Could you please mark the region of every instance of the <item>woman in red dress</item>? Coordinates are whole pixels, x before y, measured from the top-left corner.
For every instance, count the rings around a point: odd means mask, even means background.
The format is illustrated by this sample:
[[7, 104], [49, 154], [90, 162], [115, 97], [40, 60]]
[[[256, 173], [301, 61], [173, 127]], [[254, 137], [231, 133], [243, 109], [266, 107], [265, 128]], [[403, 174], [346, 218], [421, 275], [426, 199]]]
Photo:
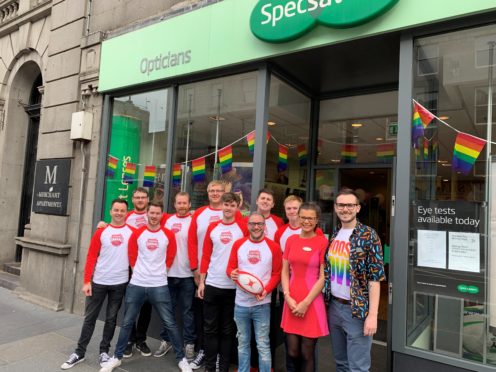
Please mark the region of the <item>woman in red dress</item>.
[[328, 242], [324, 236], [319, 235], [315, 232], [320, 214], [320, 207], [314, 203], [308, 202], [301, 205], [298, 214], [301, 226], [301, 234], [290, 237], [287, 241], [283, 257], [283, 266], [281, 276], [281, 280], [285, 301], [283, 311], [281, 326], [286, 334], [288, 345], [288, 352], [296, 371], [314, 372], [315, 363], [314, 356], [315, 346], [318, 338], [329, 334], [326, 318], [326, 313], [322, 290], [324, 283], [324, 257]]

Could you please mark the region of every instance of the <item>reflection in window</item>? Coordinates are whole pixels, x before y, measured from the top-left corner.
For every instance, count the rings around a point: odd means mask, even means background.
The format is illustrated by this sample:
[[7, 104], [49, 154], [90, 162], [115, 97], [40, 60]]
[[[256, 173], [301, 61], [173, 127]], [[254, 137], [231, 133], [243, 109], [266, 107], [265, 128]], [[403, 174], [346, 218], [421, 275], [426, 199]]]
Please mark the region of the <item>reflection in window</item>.
[[270, 88], [268, 129], [270, 138], [267, 144], [265, 186], [273, 190], [275, 194], [275, 206], [272, 213], [284, 218], [283, 202], [286, 196], [293, 194], [305, 198], [307, 167], [309, 165], [308, 152], [311, 100], [289, 85], [276, 77], [272, 75]]
[[[488, 81], [492, 67], [487, 57], [496, 38], [496, 27], [490, 26], [419, 39], [414, 43], [416, 71], [425, 72], [415, 76], [413, 98], [435, 116], [411, 147], [412, 182], [410, 192], [410, 225], [407, 340], [409, 346], [482, 364], [496, 364], [496, 299], [489, 283], [494, 283], [495, 262], [489, 261], [491, 247], [488, 243], [489, 229], [496, 231], [491, 222], [494, 218], [491, 214], [492, 197], [487, 182], [492, 165], [487, 163], [487, 142], [480, 153], [469, 142], [462, 142], [459, 132], [486, 140], [488, 135], [488, 113], [494, 104], [488, 92], [494, 82]], [[426, 60], [435, 61], [439, 64], [437, 73], [429, 73], [425, 67]], [[465, 169], [460, 168], [459, 158], [469, 164]]]
[[248, 211], [251, 201], [251, 187], [253, 156], [248, 146], [247, 136], [255, 129], [256, 82], [256, 72], [247, 73], [185, 85], [179, 87], [177, 122], [174, 152], [173, 190], [170, 194], [171, 199], [180, 190], [189, 192], [191, 196], [192, 208], [195, 209], [208, 203], [206, 188], [208, 183], [215, 178], [227, 181], [228, 191], [232, 190], [243, 196], [242, 210]]
[[111, 201], [116, 198], [121, 198], [128, 201], [130, 210], [132, 209], [131, 198], [133, 190], [139, 187], [146, 187], [149, 191], [151, 200], [163, 203], [164, 191], [165, 160], [167, 136], [166, 130], [167, 126], [167, 115], [169, 94], [167, 90], [159, 90], [140, 94], [114, 98], [106, 176], [104, 218], [106, 222], [110, 220], [109, 213]]

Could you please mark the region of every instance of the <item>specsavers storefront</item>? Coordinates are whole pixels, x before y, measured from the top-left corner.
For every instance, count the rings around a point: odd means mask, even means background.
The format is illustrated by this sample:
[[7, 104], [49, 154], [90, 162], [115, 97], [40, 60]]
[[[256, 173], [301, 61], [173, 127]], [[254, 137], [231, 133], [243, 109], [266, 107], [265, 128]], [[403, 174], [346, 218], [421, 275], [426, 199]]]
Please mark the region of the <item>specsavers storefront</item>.
[[[334, 228], [333, 199], [340, 187], [356, 188], [362, 206], [359, 219], [377, 230], [383, 243], [388, 280], [381, 288], [379, 327], [373, 348], [374, 371], [398, 371], [494, 371], [496, 366], [496, 247], [491, 238], [496, 232], [496, 189], [493, 185], [496, 163], [491, 149], [496, 139], [492, 125], [495, 120], [494, 68], [496, 63], [496, 3], [492, 0], [463, 1], [443, 0], [307, 0], [283, 1], [225, 0], [105, 41], [102, 50], [99, 90], [105, 94], [105, 102], [96, 200], [99, 207], [94, 220], [106, 218], [110, 200], [116, 197], [129, 198], [138, 185], [149, 188], [152, 200], [161, 202], [171, 211], [173, 195], [182, 190], [190, 192], [194, 209], [207, 201], [206, 186], [211, 179], [224, 179], [230, 189], [243, 197], [242, 212], [249, 213], [259, 189], [267, 185], [277, 193], [274, 213], [283, 216], [282, 199], [292, 193], [318, 202], [324, 211], [320, 224], [326, 234]], [[320, 370], [333, 358], [326, 340], [321, 341]]]

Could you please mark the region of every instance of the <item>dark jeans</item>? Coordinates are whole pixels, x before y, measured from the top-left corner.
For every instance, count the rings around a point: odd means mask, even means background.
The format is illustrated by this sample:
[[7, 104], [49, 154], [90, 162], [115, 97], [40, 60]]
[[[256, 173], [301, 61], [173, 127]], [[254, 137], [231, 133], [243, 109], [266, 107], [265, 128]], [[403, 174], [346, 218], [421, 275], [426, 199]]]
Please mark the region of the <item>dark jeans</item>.
[[92, 282], [92, 296], [86, 297], [85, 312], [85, 316], [82, 328], [81, 333], [75, 353], [80, 357], [85, 357], [86, 349], [90, 341], [93, 334], [97, 319], [106, 297], [107, 299], [107, 304], [105, 321], [102, 338], [100, 345], [100, 353], [104, 352], [108, 353], [111, 341], [115, 332], [117, 316], [119, 310], [126, 291], [127, 283], [116, 285], [100, 285]]
[[196, 324], [197, 338], [196, 347], [197, 351], [204, 350], [204, 324], [203, 303], [203, 299], [197, 298], [199, 297], [194, 297], [193, 302], [193, 306], [194, 316]]
[[[182, 278], [172, 277], [168, 277], [168, 285], [171, 298], [172, 310], [175, 315], [176, 313], [176, 307], [179, 306], [182, 316], [183, 324], [183, 336], [185, 344], [194, 344], [196, 340], [196, 334], [194, 312], [192, 307], [195, 290], [195, 285], [193, 277]], [[170, 340], [167, 333], [167, 330], [164, 328], [160, 335], [162, 339], [169, 342]]]
[[143, 304], [140, 310], [139, 315], [137, 322], [133, 325], [129, 339], [129, 342], [137, 344], [140, 344], [146, 341], [148, 328], [151, 321], [152, 307], [151, 303], [147, 301], [143, 303]]
[[145, 301], [149, 301], [159, 315], [171, 339], [171, 342], [178, 361], [182, 360], [184, 356], [183, 345], [183, 341], [176, 323], [172, 309], [169, 290], [167, 285], [158, 287], [143, 287], [129, 284], [126, 292], [124, 318], [122, 322], [118, 340], [115, 350], [115, 356], [121, 360], [129, 338], [130, 333], [141, 307]]
[[206, 285], [204, 295], [204, 336], [207, 341], [205, 344], [206, 364], [205, 372], [215, 372], [216, 366], [217, 355], [219, 355], [219, 372], [226, 372], [229, 370], [230, 358], [234, 335], [236, 334], [236, 326], [234, 320], [234, 311], [235, 289], [223, 289]]

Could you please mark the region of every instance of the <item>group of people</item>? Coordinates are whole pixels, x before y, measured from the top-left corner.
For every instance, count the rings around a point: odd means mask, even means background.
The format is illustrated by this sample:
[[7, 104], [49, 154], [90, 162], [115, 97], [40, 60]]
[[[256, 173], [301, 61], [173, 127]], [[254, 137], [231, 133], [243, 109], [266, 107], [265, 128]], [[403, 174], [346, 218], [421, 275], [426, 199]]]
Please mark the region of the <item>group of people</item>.
[[[163, 323], [160, 346], [153, 355], [160, 358], [173, 348], [180, 371], [190, 371], [204, 367], [207, 372], [228, 372], [234, 344], [238, 343], [238, 371], [247, 372], [256, 367], [260, 372], [270, 372], [274, 365], [275, 340], [280, 328], [284, 331], [286, 351], [286, 371], [313, 371], [317, 370], [315, 349], [318, 338], [330, 334], [337, 371], [368, 371], [370, 367], [370, 353], [372, 337], [376, 331], [380, 289], [379, 281], [385, 280], [381, 243], [374, 230], [358, 221], [356, 216], [360, 209], [358, 197], [351, 189], [344, 189], [336, 195], [334, 207], [340, 223], [328, 241], [318, 226], [320, 211], [318, 205], [290, 194], [283, 202], [288, 224], [270, 213], [275, 204], [273, 191], [262, 188], [256, 199], [257, 209], [244, 218], [239, 211], [240, 199], [235, 193], [225, 191], [225, 184], [221, 181], [211, 181], [207, 188], [209, 204], [190, 214], [190, 195], [185, 192], [177, 193], [174, 202], [175, 214], [164, 214], [162, 204], [149, 202], [147, 190], [139, 187], [132, 193], [133, 210], [129, 212], [127, 202], [120, 199], [112, 200], [109, 224], [100, 224], [90, 243], [84, 274], [83, 292], [87, 296], [84, 321], [77, 347], [61, 368], [68, 369], [83, 361], [99, 313], [106, 298], [107, 306], [99, 359], [102, 372], [109, 372], [121, 365], [123, 358], [131, 356], [134, 348], [146, 356], [152, 354], [146, 342], [146, 334], [153, 307]], [[238, 279], [247, 272], [262, 282], [262, 292], [253, 293], [238, 285]], [[124, 300], [124, 315], [113, 357], [109, 355], [110, 343], [115, 332], [117, 314]], [[278, 301], [283, 304], [280, 324], [274, 320]], [[181, 333], [175, 317], [178, 306], [182, 315]]]

